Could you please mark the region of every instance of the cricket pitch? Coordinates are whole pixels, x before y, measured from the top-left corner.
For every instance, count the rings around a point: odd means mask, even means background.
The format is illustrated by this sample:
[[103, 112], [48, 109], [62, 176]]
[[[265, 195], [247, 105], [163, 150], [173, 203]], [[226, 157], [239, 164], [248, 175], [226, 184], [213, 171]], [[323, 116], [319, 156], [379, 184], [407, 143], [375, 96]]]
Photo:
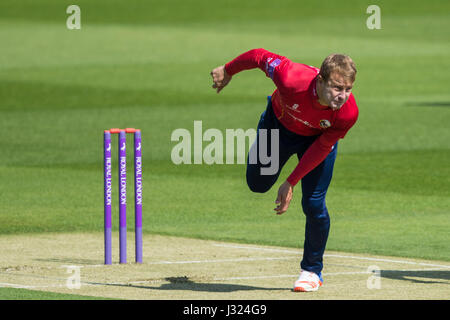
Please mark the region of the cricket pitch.
[[1, 258], [0, 263], [0, 287], [9, 287], [121, 299], [172, 300], [248, 300], [343, 299], [348, 300], [391, 299], [450, 299], [450, 264], [446, 262], [326, 251], [323, 271], [324, 285], [315, 293], [296, 293], [292, 291], [292, 285], [298, 276], [302, 249], [233, 243], [152, 235], [144, 235], [144, 264], [134, 264], [134, 233], [128, 232], [128, 264], [118, 265], [118, 237], [113, 238], [113, 266], [103, 266], [103, 233], [40, 234], [24, 235], [0, 235]]

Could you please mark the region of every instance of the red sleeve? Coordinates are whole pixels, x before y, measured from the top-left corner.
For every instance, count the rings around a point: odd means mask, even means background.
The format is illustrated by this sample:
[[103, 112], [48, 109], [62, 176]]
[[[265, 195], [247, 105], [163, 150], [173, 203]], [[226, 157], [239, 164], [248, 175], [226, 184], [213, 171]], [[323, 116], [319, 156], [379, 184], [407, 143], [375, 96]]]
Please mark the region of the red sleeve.
[[317, 166], [327, 157], [331, 150], [331, 147], [324, 146], [321, 142], [319, 137], [307, 150], [300, 160], [298, 164], [294, 170], [287, 179], [288, 182], [293, 186], [294, 186], [307, 174], [311, 171]]
[[258, 68], [265, 72], [266, 76], [272, 79], [278, 88], [283, 87], [282, 80], [286, 71], [286, 65], [291, 61], [285, 57], [260, 48], [261, 49], [253, 49], [240, 55], [225, 65], [225, 69], [228, 74], [232, 76], [237, 73], [246, 70]]

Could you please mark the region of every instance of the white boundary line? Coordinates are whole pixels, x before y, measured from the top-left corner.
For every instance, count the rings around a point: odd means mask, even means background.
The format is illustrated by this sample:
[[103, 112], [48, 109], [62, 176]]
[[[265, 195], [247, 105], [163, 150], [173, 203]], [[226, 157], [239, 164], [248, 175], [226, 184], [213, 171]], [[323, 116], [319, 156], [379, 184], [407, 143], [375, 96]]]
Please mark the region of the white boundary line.
[[261, 251], [280, 252], [285, 253], [296, 254], [297, 255], [302, 253], [302, 251], [296, 250], [297, 251], [292, 250], [280, 249], [270, 248], [266, 248], [250, 246], [234, 245], [230, 244], [226, 244], [214, 243], [213, 246], [229, 248], [241, 249], [254, 250]]
[[[243, 280], [254, 280], [259, 279], [282, 278], [297, 278], [300, 274], [296, 274], [292, 275], [277, 275], [255, 276], [235, 277], [215, 278], [212, 280], [216, 281], [220, 281]], [[351, 271], [353, 272], [341, 272], [321, 273], [326, 277], [330, 276], [351, 275], [357, 275], [361, 274], [368, 275], [374, 273], [370, 271], [365, 271], [357, 272]], [[410, 269], [394, 270], [397, 272], [408, 272], [413, 271], [411, 272], [424, 271], [437, 271], [443, 269], [433, 268], [429, 268], [427, 269]], [[388, 271], [390, 270], [385, 270]]]
[[281, 260], [285, 260], [294, 259], [297, 257], [257, 257], [253, 258], [246, 258], [224, 259], [203, 260], [173, 261], [163, 261], [153, 262], [147, 263], [152, 265], [157, 264], [181, 264], [212, 263], [233, 262], [259, 261]]
[[[387, 259], [366, 257], [362, 257], [346, 255], [330, 254], [324, 254], [324, 257], [331, 257], [347, 259], [353, 259], [371, 261], [383, 262], [403, 264], [417, 265], [450, 269], [450, 265], [446, 265], [429, 263], [424, 263], [411, 261], [401, 260]], [[264, 251], [281, 252], [294, 254], [298, 255], [302, 253], [302, 251], [287, 250], [281, 249], [256, 247], [250, 246], [231, 245], [225, 244], [212, 244], [215, 246], [220, 247], [242, 249]]]
[[[219, 278], [214, 278], [215, 281], [219, 281], [240, 280], [248, 280], [259, 279], [280, 278], [298, 278], [299, 274], [295, 274], [291, 275], [277, 275], [257, 276], [233, 277]], [[328, 273], [323, 273], [324, 276], [341, 275], [347, 275], [366, 274], [370, 274], [366, 271], [362, 271], [364, 272], [348, 272]]]
[[388, 259], [376, 258], [364, 257], [350, 256], [342, 255], [330, 254], [326, 254], [323, 256], [329, 257], [333, 257], [349, 259], [354, 259], [371, 261], [384, 262], [402, 264], [418, 265], [423, 266], [435, 267], [439, 268], [450, 269], [450, 265], [444, 265], [428, 263], [424, 263], [411, 261], [399, 260]]

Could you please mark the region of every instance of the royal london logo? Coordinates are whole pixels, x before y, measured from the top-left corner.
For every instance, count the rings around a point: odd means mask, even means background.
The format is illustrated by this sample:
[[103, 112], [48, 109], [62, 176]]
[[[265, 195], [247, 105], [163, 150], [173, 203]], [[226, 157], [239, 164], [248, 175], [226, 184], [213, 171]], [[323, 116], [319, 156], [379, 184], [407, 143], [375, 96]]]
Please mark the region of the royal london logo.
[[301, 112], [301, 110], [299, 110], [299, 105], [297, 104], [293, 104], [295, 105], [289, 106], [287, 103], [285, 106], [286, 108], [294, 111]]
[[326, 129], [330, 127], [331, 125], [330, 121], [325, 119], [321, 119], [323, 120], [320, 120], [319, 124], [322, 129]]
[[289, 112], [286, 113], [293, 119], [300, 122], [309, 127], [313, 128], [315, 127], [310, 124], [310, 123], [295, 116]]

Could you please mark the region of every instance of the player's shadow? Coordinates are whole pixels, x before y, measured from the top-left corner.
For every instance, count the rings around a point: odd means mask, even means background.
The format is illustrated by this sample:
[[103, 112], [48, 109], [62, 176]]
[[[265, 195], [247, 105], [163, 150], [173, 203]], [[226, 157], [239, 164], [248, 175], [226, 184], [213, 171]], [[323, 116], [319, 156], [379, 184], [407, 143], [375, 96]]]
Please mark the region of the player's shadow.
[[450, 284], [450, 283], [446, 283], [450, 280], [450, 271], [440, 270], [412, 270], [408, 271], [404, 270], [380, 270], [380, 278], [386, 278], [396, 280], [400, 280], [409, 281], [413, 283], [430, 284], [440, 283], [441, 284]]
[[231, 284], [215, 283], [207, 283], [195, 282], [187, 277], [170, 277], [163, 279], [168, 282], [161, 285], [157, 287], [143, 286], [139, 286], [131, 285], [132, 287], [136, 287], [145, 289], [162, 290], [167, 290], [171, 291], [176, 290], [184, 290], [204, 292], [221, 292], [226, 293], [238, 291], [266, 290], [270, 291], [277, 290], [281, 290], [285, 291], [287, 288], [272, 288], [251, 286]]
[[426, 101], [424, 102], [407, 102], [406, 105], [409, 106], [415, 106], [432, 107], [450, 107], [450, 102], [448, 101]]

